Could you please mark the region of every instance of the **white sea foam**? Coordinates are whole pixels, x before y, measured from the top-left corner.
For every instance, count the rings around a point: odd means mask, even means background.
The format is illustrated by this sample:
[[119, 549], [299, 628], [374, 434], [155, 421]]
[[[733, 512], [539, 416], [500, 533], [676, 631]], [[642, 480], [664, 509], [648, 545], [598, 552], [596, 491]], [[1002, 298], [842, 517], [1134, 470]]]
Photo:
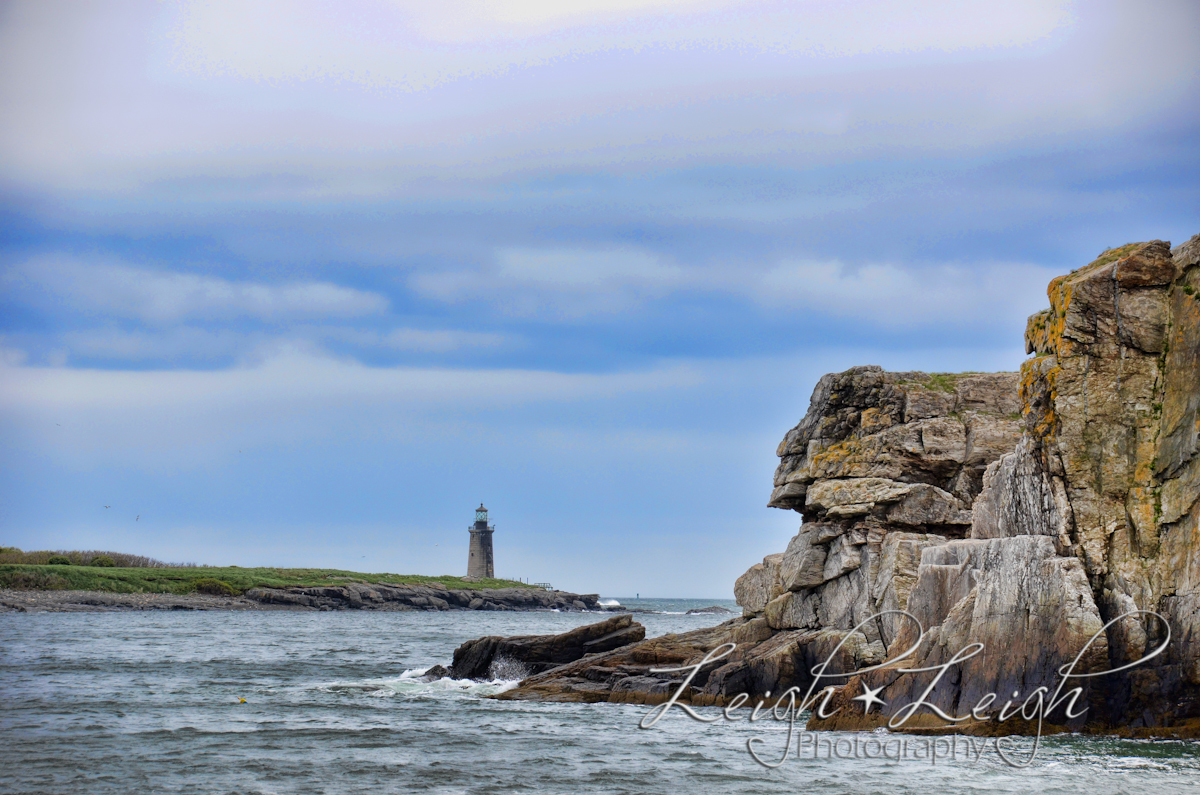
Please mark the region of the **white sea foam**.
[[335, 682], [318, 685], [317, 689], [327, 692], [368, 695], [374, 697], [415, 696], [428, 696], [460, 694], [481, 697], [498, 694], [518, 686], [520, 679], [494, 679], [486, 681], [477, 681], [469, 679], [454, 679], [446, 677], [427, 682], [420, 679], [428, 669], [407, 669], [395, 679], [370, 679], [342, 682]]
[[598, 602], [599, 605], [607, 607], [612, 607], [621, 606], [621, 603], [617, 599], [613, 599], [600, 599]]

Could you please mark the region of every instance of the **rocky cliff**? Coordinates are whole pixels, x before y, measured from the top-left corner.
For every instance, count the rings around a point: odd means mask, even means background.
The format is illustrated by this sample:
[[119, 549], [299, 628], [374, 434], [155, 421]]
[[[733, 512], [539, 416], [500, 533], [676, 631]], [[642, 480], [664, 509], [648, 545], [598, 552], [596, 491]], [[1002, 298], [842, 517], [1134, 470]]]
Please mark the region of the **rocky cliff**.
[[[1088, 711], [1071, 719], [1064, 707], [1047, 719], [1068, 728], [1194, 734], [1200, 723], [1200, 536], [1197, 519], [1200, 484], [1197, 409], [1200, 398], [1200, 236], [1173, 251], [1161, 241], [1122, 247], [1049, 284], [1050, 308], [1030, 317], [1025, 335], [1029, 359], [1021, 370], [1020, 395], [1023, 432], [1017, 447], [989, 465], [973, 507], [969, 538], [926, 546], [905, 605], [931, 632], [914, 660], [849, 681], [840, 697], [843, 704], [866, 684], [878, 688], [888, 705], [873, 716], [849, 708], [816, 725], [845, 728], [878, 725], [919, 696], [933, 674], [901, 674], [901, 666], [936, 667], [972, 641], [984, 649], [937, 686], [928, 700], [951, 714], [964, 715], [988, 693], [1029, 695], [1039, 685], [1055, 690], [1059, 668], [1082, 654], [1076, 672], [1109, 671], [1138, 660], [1170, 638], [1165, 653], [1125, 672], [1071, 682], [1083, 686]], [[899, 647], [912, 638], [901, 632]]]
[[[949, 714], [965, 715], [991, 692], [1003, 700], [1057, 685], [1060, 667], [1078, 657], [1076, 673], [1107, 671], [1141, 658], [1171, 637], [1165, 652], [1124, 672], [1080, 680], [1082, 715], [1048, 714], [1049, 724], [1075, 729], [1184, 736], [1200, 735], [1200, 302], [1200, 240], [1200, 235], [1172, 251], [1161, 241], [1124, 246], [1049, 284], [1050, 308], [1030, 317], [1025, 334], [1028, 359], [1017, 374], [891, 373], [865, 366], [821, 378], [803, 420], [783, 437], [769, 505], [802, 513], [804, 523], [785, 551], [768, 555], [736, 581], [735, 591], [743, 616], [708, 629], [629, 644], [536, 674], [504, 698], [659, 703], [676, 689], [684, 673], [652, 673], [652, 667], [692, 665], [723, 643], [738, 643], [733, 654], [698, 671], [681, 699], [696, 704], [724, 704], [741, 691], [755, 696], [810, 684], [812, 667], [833, 654], [833, 670], [849, 672], [886, 662], [918, 639], [913, 622], [895, 614], [867, 620], [885, 610], [906, 610], [920, 621], [926, 633], [913, 658], [853, 677], [833, 694], [834, 717], [810, 720], [810, 728], [864, 728], [886, 724], [897, 710], [919, 698], [936, 673], [903, 673], [901, 668], [942, 666], [971, 643], [983, 644], [978, 655], [950, 667], [925, 699]], [[867, 685], [878, 688], [883, 708], [869, 713], [852, 701]], [[993, 721], [969, 719], [957, 730], [984, 733], [1000, 731]], [[905, 728], [944, 724], [927, 708]], [[1033, 730], [1010, 722], [1002, 731]]]

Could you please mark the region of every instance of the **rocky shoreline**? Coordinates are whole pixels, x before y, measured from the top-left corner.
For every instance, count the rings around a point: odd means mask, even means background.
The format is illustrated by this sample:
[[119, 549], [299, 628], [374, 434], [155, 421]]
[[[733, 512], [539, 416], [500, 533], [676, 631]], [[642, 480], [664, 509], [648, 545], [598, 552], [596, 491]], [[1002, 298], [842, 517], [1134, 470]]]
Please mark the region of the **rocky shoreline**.
[[[844, 677], [833, 684], [829, 719], [811, 718], [809, 730], [868, 730], [883, 726], [913, 703], [926, 709], [903, 731], [1000, 734], [1063, 730], [1145, 737], [1200, 737], [1200, 234], [1174, 250], [1161, 241], [1123, 246], [1049, 284], [1050, 308], [1030, 317], [1024, 338], [1030, 358], [1018, 373], [929, 374], [858, 367], [821, 377], [804, 418], [783, 437], [769, 506], [801, 513], [804, 521], [786, 549], [751, 567], [734, 586], [743, 614], [717, 626], [644, 640], [632, 625], [592, 629], [623, 644], [593, 651], [552, 639], [483, 639], [461, 646], [454, 660], [475, 658], [479, 649], [511, 650], [518, 664], [529, 649], [573, 648], [576, 658], [550, 666], [537, 653], [519, 686], [496, 697], [507, 700], [661, 703], [679, 692], [679, 702], [716, 707], [808, 687], [820, 662]], [[1054, 692], [1065, 669], [1081, 675], [1079, 704], [1045, 711], [1045, 725], [1000, 717], [1010, 693], [1016, 704]], [[685, 673], [652, 670], [695, 666], [724, 644], [737, 644], [732, 652], [699, 668], [681, 691]], [[951, 728], [929, 708], [965, 718]], [[870, 693], [879, 710], [854, 704]], [[911, 646], [916, 652], [901, 664], [896, 657]], [[975, 657], [958, 656], [978, 644]]]
[[449, 589], [437, 583], [425, 585], [398, 585], [351, 583], [337, 586], [297, 587], [282, 589], [252, 588], [240, 596], [218, 596], [196, 593], [185, 594], [141, 593], [130, 594], [95, 591], [51, 590], [0, 590], [0, 612], [87, 612], [145, 610], [221, 610], [244, 611], [282, 610], [323, 611], [347, 610], [406, 611], [445, 611], [449, 610], [603, 612], [598, 595], [519, 588], [487, 590]]

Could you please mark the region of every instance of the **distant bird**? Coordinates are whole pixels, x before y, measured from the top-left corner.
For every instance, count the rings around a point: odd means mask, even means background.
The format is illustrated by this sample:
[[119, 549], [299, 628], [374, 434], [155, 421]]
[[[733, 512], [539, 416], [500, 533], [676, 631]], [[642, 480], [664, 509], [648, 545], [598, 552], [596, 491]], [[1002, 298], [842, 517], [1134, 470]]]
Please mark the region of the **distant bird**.
[[56, 426], [61, 427], [62, 427], [61, 424], [57, 423], [56, 422]]
[[135, 518], [135, 522], [140, 520], [140, 515], [139, 515]]
[[108, 505], [102, 506], [107, 509], [111, 507], [110, 505]]

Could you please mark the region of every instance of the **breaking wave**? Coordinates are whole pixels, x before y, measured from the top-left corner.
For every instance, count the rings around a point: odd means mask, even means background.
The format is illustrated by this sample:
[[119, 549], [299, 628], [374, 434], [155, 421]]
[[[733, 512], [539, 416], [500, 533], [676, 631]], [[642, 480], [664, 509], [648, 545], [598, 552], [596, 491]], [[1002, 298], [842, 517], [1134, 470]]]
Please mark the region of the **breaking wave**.
[[[316, 689], [325, 692], [386, 698], [400, 696], [416, 696], [461, 695], [483, 697], [498, 694], [516, 687], [521, 679], [497, 678], [486, 681], [477, 681], [469, 679], [454, 679], [447, 677], [426, 682], [421, 678], [429, 668], [407, 670], [394, 679], [370, 679], [319, 684]], [[503, 676], [509, 672], [497, 670], [488, 672]]]

